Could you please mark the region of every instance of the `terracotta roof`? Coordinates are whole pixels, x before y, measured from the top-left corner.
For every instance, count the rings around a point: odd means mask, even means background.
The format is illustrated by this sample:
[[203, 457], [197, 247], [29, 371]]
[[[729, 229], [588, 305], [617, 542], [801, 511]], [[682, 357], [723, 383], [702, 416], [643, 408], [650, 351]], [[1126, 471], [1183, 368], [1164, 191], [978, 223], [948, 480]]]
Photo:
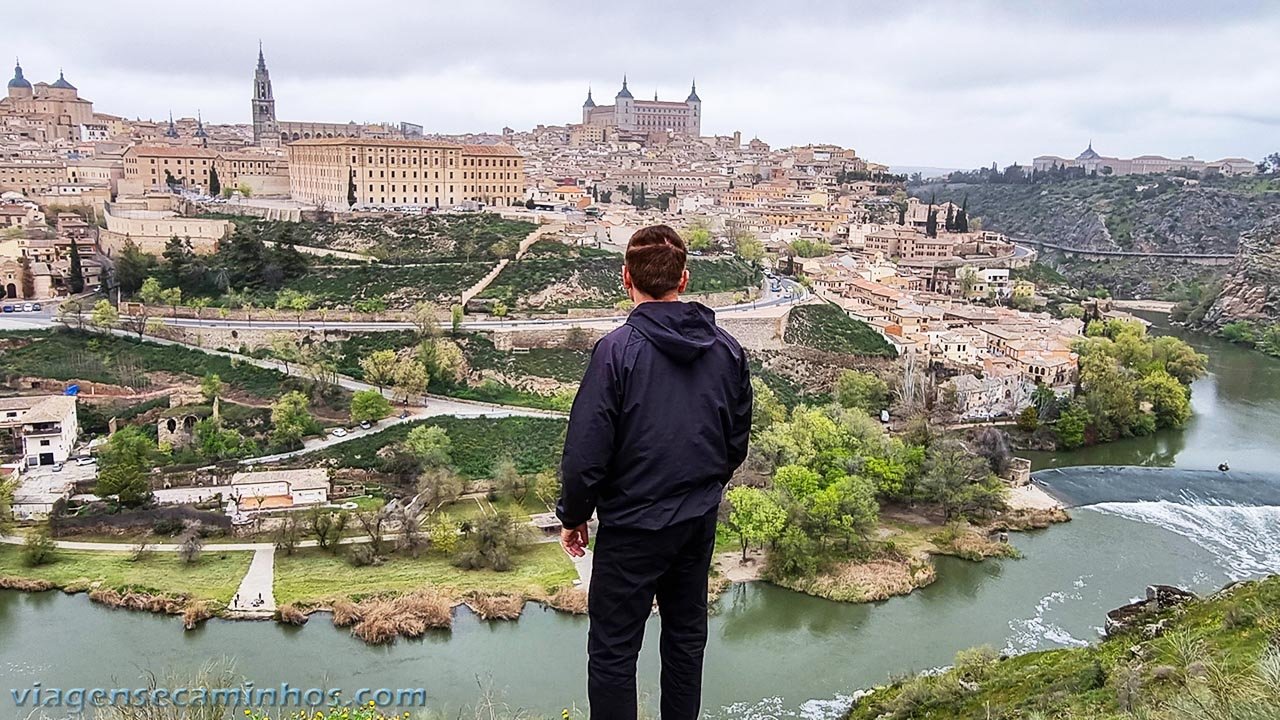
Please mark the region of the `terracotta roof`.
[[297, 140], [289, 142], [288, 146], [346, 146], [350, 145], [359, 146], [386, 147], [426, 148], [440, 148], [459, 149], [464, 147], [460, 144], [446, 141], [430, 140], [410, 140], [367, 138], [338, 138], [316, 138]]
[[495, 145], [463, 145], [463, 155], [480, 155], [501, 156], [522, 157], [521, 153], [513, 147], [505, 144], [499, 144]]
[[191, 157], [211, 159], [217, 157], [217, 152], [204, 148], [185, 146], [131, 146], [125, 153], [138, 156], [155, 157], [168, 157], [187, 158]]

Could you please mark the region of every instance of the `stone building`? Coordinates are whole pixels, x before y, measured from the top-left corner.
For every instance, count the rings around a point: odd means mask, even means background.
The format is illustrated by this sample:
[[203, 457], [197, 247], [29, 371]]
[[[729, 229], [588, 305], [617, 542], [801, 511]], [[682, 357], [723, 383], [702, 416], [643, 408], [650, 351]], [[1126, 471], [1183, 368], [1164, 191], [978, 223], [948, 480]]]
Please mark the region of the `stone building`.
[[260, 44], [257, 66], [255, 72], [252, 106], [253, 140], [255, 145], [268, 146], [276, 144], [278, 133], [275, 110], [275, 104], [269, 72], [266, 66], [262, 48]]
[[636, 100], [628, 88], [627, 80], [624, 75], [622, 87], [615, 97], [614, 105], [596, 105], [590, 89], [582, 108], [582, 124], [587, 125], [613, 127], [619, 130], [638, 132], [674, 131], [681, 134], [697, 137], [701, 135], [701, 100], [696, 91], [696, 81], [692, 85], [688, 96], [684, 102], [659, 101], [656, 92], [653, 100]]
[[1196, 172], [1212, 171], [1229, 176], [1252, 175], [1256, 173], [1256, 163], [1243, 158], [1226, 158], [1215, 161], [1203, 161], [1190, 156], [1175, 159], [1154, 155], [1145, 155], [1132, 158], [1119, 158], [1100, 155], [1092, 148], [1091, 141], [1087, 148], [1072, 160], [1050, 155], [1039, 156], [1033, 159], [1033, 171], [1047, 172], [1057, 168], [1080, 168], [1087, 174], [1110, 175], [1145, 174], [1159, 174], [1179, 171]]
[[468, 145], [432, 140], [403, 140], [342, 137], [294, 141], [288, 145], [289, 159], [290, 194], [294, 200], [324, 206], [331, 209], [358, 206], [413, 206], [448, 207], [471, 201], [497, 206], [511, 206], [523, 203], [525, 186], [524, 157], [508, 145]]
[[211, 169], [218, 154], [206, 148], [189, 146], [155, 146], [140, 145], [129, 147], [124, 154], [124, 179], [120, 186], [121, 194], [141, 194], [146, 191], [167, 189], [169, 183], [173, 182], [185, 188], [203, 189], [208, 187]]
[[0, 116], [17, 116], [41, 129], [43, 143], [59, 140], [80, 141], [83, 127], [94, 123], [93, 105], [91, 101], [79, 97], [77, 88], [66, 80], [61, 71], [58, 79], [52, 83], [38, 82], [33, 85], [24, 75], [21, 65], [15, 62], [14, 77], [7, 83], [7, 96], [0, 99]]

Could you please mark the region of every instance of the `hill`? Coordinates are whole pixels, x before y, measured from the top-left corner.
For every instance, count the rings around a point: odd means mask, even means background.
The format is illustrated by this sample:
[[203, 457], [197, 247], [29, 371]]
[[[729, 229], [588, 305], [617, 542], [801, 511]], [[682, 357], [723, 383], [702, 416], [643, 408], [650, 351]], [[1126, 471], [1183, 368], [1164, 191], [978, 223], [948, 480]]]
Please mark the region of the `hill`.
[[967, 202], [969, 216], [981, 218], [983, 227], [1006, 235], [1084, 249], [1151, 252], [1234, 253], [1241, 234], [1266, 219], [1280, 214], [1280, 180], [1259, 178], [1212, 178], [1184, 185], [1167, 176], [1143, 176], [1139, 175], [1024, 184], [928, 184], [911, 188], [910, 194], [925, 201], [936, 195], [937, 201]]
[[1280, 717], [1280, 576], [1231, 586], [1207, 598], [1174, 607], [1140, 613], [1104, 641], [1089, 647], [1043, 651], [1002, 659], [987, 648], [960, 652], [953, 667], [941, 673], [900, 680], [857, 700], [847, 720], [896, 719], [964, 720], [982, 718], [1039, 720], [1144, 718], [1148, 720], [1198, 720], [1212, 718], [1249, 720]]

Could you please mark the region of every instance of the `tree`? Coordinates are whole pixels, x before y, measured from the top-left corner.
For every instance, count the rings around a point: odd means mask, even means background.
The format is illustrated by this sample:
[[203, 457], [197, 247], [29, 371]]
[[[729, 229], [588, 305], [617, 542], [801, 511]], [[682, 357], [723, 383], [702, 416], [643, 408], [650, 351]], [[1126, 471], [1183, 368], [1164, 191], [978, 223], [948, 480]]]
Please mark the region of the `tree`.
[[428, 538], [432, 548], [440, 553], [448, 555], [454, 554], [459, 542], [459, 525], [446, 514], [440, 514], [432, 523], [428, 530]]
[[203, 378], [201, 384], [201, 393], [205, 400], [211, 403], [223, 394], [224, 390], [224, 385], [221, 380], [219, 375], [215, 373], [208, 373]]
[[291, 310], [296, 312], [298, 324], [300, 325], [302, 314], [314, 305], [314, 297], [309, 294], [300, 292], [291, 288], [287, 288], [278, 292], [275, 303], [275, 308], [283, 310]]
[[131, 239], [127, 238], [124, 245], [114, 259], [114, 278], [122, 293], [126, 295], [131, 295], [139, 291], [142, 285], [156, 265], [156, 258], [152, 255], [143, 253]]
[[1188, 388], [1172, 375], [1164, 370], [1156, 370], [1140, 380], [1138, 384], [1138, 392], [1142, 401], [1150, 403], [1158, 427], [1182, 427], [1192, 415]]
[[193, 565], [198, 562], [203, 548], [204, 542], [199, 531], [201, 527], [199, 521], [187, 521], [183, 533], [179, 536], [178, 541], [179, 548], [177, 553], [179, 558], [184, 564]]
[[450, 462], [451, 440], [444, 428], [434, 425], [416, 425], [407, 435], [402, 443], [404, 450], [418, 460], [422, 467], [431, 468], [447, 467]]
[[785, 422], [787, 417], [787, 409], [778, 398], [775, 392], [760, 378], [752, 378], [751, 382], [753, 390], [753, 405], [752, 430], [753, 434], [758, 433], [777, 423]]
[[422, 301], [415, 304], [410, 311], [411, 320], [420, 339], [434, 338], [440, 333], [438, 317], [440, 313], [440, 309], [434, 302]]
[[208, 188], [208, 194], [213, 197], [217, 197], [222, 192], [222, 186], [215, 167], [210, 169]]
[[1029, 405], [1017, 414], [1016, 421], [1016, 425], [1019, 430], [1030, 433], [1035, 431], [1039, 425], [1040, 413], [1035, 405]]
[[307, 514], [306, 529], [316, 539], [318, 547], [322, 549], [334, 549], [347, 524], [349, 516], [347, 513], [334, 513], [322, 507], [315, 507]]
[[350, 409], [350, 418], [352, 423], [371, 422], [376, 422], [391, 414], [392, 408], [391, 403], [385, 398], [381, 392], [374, 390], [362, 390], [354, 393], [351, 400]]
[[955, 232], [960, 233], [969, 233], [969, 222], [967, 212], [967, 193], [962, 202], [961, 208], [957, 213], [955, 219]]
[[294, 335], [286, 332], [273, 334], [269, 339], [268, 346], [272, 355], [284, 365], [285, 374], [289, 374], [289, 364], [301, 362], [301, 353]]
[[56, 552], [56, 545], [52, 538], [49, 526], [45, 523], [26, 536], [21, 551], [21, 559], [24, 566], [29, 567], [36, 567], [51, 563], [55, 560]]
[[731, 507], [727, 524], [738, 534], [741, 544], [743, 561], [747, 560], [749, 545], [763, 545], [774, 542], [782, 533], [786, 525], [787, 513], [772, 493], [756, 488], [744, 486], [732, 487], [727, 493], [726, 497]]
[[353, 169], [350, 173], [348, 180], [347, 198], [348, 206], [351, 207], [357, 204], [357, 198], [355, 180], [355, 170]]
[[407, 404], [411, 398], [425, 392], [429, 382], [429, 376], [425, 367], [415, 359], [409, 358], [400, 358], [396, 365], [392, 377], [393, 386]]
[[502, 319], [507, 315], [509, 310], [507, 305], [502, 300], [495, 300], [492, 304], [491, 309], [491, 314], [495, 317]]
[[380, 350], [372, 353], [359, 361], [359, 365], [362, 371], [365, 381], [372, 383], [381, 389], [394, 381], [395, 374], [399, 359], [394, 350]]
[[452, 333], [457, 334], [460, 330], [464, 315], [464, 310], [461, 304], [454, 304], [451, 308], [450, 312], [451, 318], [451, 329]]
[[358, 512], [354, 516], [361, 529], [369, 539], [370, 548], [375, 556], [383, 556], [385, 552], [385, 540], [386, 530], [391, 518], [391, 511], [387, 505], [378, 509]]
[[59, 320], [63, 323], [78, 329], [83, 329], [85, 305], [81, 300], [72, 298], [64, 301], [58, 305], [57, 311]]
[[835, 390], [836, 399], [843, 407], [860, 409], [872, 415], [877, 415], [889, 405], [889, 388], [886, 382], [873, 373], [850, 370], [843, 370], [837, 380]]
[[455, 501], [461, 494], [463, 490], [463, 481], [456, 473], [445, 467], [428, 468], [418, 478], [417, 489], [424, 506], [435, 507]]
[[271, 407], [271, 420], [273, 428], [271, 434], [272, 442], [281, 447], [290, 447], [298, 444], [304, 436], [315, 431], [316, 423], [309, 410], [309, 399], [300, 391], [291, 391], [281, 396]]
[[287, 555], [293, 555], [300, 541], [305, 528], [295, 513], [288, 513], [282, 519], [275, 532], [274, 543], [276, 550], [282, 551]]
[[160, 305], [164, 303], [164, 290], [159, 280], [155, 277], [148, 277], [142, 284], [138, 296], [144, 304], [151, 305]]
[[496, 462], [492, 472], [495, 488], [501, 493], [514, 499], [521, 504], [528, 491], [528, 485], [518, 471], [511, 457], [503, 457]]
[[73, 239], [69, 262], [68, 278], [67, 282], [69, 292], [74, 295], [84, 292], [85, 288], [85, 283], [80, 255], [77, 244]]
[[121, 504], [132, 507], [145, 503], [151, 495], [147, 474], [151, 468], [158, 449], [155, 444], [140, 427], [133, 426], [122, 429], [112, 435], [99, 453], [99, 468], [95, 494], [101, 497], [115, 496]]
[[518, 523], [509, 514], [501, 511], [493, 515], [486, 515], [472, 522], [471, 530], [467, 535], [467, 547], [463, 549], [455, 560], [455, 564], [464, 569], [490, 569], [500, 572], [510, 571], [513, 567], [512, 554], [522, 539], [523, 531], [527, 526]]
[[1072, 401], [1059, 415], [1054, 428], [1058, 438], [1059, 446], [1066, 449], [1072, 449], [1080, 447], [1086, 443], [1086, 433], [1090, 420], [1090, 413], [1079, 401]]
[[973, 439], [974, 452], [987, 460], [991, 471], [998, 475], [1002, 475], [1008, 470], [1012, 457], [1012, 450], [1007, 437], [1003, 431], [993, 427], [986, 427], [978, 430]]
[[11, 481], [5, 481], [0, 481], [0, 535], [6, 534], [11, 530], [13, 522], [12, 508], [14, 497], [15, 482]]
[[753, 264], [759, 263], [764, 257], [765, 252], [763, 243], [751, 233], [745, 233], [735, 234], [735, 251], [739, 258], [746, 262]]
[[94, 306], [90, 316], [90, 321], [93, 326], [105, 330], [114, 328], [119, 325], [120, 319], [117, 311], [108, 300], [103, 299], [98, 301]]
[[943, 510], [945, 519], [949, 521], [962, 514], [974, 512], [982, 513], [999, 508], [1003, 503], [1003, 486], [991, 473], [988, 461], [967, 449], [958, 441], [947, 439], [934, 444], [927, 453], [921, 485], [924, 499], [939, 504]]
[[692, 227], [683, 234], [687, 249], [691, 251], [702, 252], [709, 250], [712, 246], [712, 239], [709, 230], [704, 226], [699, 224]]

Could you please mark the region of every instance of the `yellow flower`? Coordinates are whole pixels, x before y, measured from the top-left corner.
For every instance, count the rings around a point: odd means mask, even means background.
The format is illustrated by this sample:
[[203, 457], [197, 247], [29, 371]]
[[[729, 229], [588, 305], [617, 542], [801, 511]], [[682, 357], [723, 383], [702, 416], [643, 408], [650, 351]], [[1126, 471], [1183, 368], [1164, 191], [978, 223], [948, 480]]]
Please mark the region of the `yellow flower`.
[[247, 709], [243, 711], [246, 716], [250, 716], [251, 715], [251, 711], [249, 709]]

